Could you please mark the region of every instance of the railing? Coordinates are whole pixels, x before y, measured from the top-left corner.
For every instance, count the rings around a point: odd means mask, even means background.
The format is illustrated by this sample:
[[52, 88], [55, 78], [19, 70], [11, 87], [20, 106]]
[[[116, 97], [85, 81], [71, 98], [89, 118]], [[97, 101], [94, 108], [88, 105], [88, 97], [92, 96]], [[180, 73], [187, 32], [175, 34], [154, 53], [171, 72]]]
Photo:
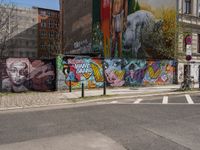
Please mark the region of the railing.
[[179, 22], [182, 22], [195, 25], [200, 25], [200, 17], [194, 16], [187, 14], [179, 14], [178, 19], [179, 17]]

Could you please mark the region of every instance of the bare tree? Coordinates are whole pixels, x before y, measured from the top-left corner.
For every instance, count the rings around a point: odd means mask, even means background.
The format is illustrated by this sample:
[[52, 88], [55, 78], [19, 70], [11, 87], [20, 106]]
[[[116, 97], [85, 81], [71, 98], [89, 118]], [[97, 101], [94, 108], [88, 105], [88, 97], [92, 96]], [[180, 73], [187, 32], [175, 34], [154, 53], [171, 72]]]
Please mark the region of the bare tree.
[[12, 45], [11, 42], [8, 41], [15, 35], [13, 35], [17, 27], [17, 24], [15, 12], [16, 8], [14, 4], [12, 3], [5, 3], [5, 0], [0, 0], [0, 58], [2, 58], [8, 55], [8, 48]]

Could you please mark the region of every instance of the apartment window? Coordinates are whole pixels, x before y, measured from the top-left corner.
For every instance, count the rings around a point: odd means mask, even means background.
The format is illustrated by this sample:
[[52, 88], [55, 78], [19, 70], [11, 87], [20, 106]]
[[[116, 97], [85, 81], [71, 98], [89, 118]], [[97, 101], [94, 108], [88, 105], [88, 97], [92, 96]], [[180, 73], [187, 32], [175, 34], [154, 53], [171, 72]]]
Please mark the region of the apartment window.
[[26, 42], [26, 46], [28, 47], [29, 46], [29, 42], [27, 40]]
[[45, 20], [41, 20], [41, 27], [44, 27], [45, 29], [46, 25], [46, 21]]
[[41, 37], [46, 37], [46, 32], [45, 31], [41, 31], [40, 34]]
[[185, 13], [187, 14], [191, 14], [192, 10], [192, 5], [191, 0], [185, 0]]
[[41, 9], [40, 14], [42, 16], [46, 16], [46, 11], [42, 11]]
[[47, 15], [50, 16], [51, 16], [51, 11], [47, 11]]

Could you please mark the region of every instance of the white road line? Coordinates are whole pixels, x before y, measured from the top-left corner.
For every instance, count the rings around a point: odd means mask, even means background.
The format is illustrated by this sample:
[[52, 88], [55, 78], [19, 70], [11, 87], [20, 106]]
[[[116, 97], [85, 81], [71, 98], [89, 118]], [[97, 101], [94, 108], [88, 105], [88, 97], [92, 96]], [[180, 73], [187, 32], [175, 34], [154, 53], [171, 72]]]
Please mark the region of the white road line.
[[144, 100], [142, 99], [137, 99], [134, 103], [134, 104], [138, 104], [142, 101]]
[[113, 104], [117, 104], [119, 102], [117, 101], [113, 101], [109, 103]]
[[163, 99], [162, 105], [163, 104], [168, 104], [168, 96], [164, 96]]
[[194, 104], [194, 103], [191, 97], [189, 96], [191, 95], [185, 94], [185, 96], [187, 100], [188, 104]]

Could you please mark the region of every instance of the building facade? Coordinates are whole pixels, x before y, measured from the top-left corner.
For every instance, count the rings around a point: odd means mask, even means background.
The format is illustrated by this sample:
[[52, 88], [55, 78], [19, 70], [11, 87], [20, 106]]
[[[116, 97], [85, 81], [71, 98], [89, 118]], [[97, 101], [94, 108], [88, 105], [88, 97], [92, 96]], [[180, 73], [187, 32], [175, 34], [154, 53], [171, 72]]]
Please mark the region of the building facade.
[[54, 10], [36, 7], [29, 8], [17, 7], [7, 9], [7, 12], [8, 11], [12, 12], [12, 16], [9, 17], [8, 25], [9, 27], [8, 28], [10, 33], [6, 43], [6, 49], [4, 52], [3, 56], [6, 57], [17, 57], [40, 58], [51, 58], [57, 56], [55, 55], [59, 53], [60, 48], [59, 44], [60, 42], [59, 23], [60, 15], [58, 10]]
[[14, 30], [10, 36], [10, 37], [7, 44], [9, 45], [8, 48], [6, 55], [6, 56], [13, 57], [37, 57], [37, 22], [38, 24], [37, 15], [37, 10], [30, 8], [22, 8], [18, 7], [13, 10], [13, 17], [11, 17], [9, 22], [12, 22], [9, 24], [9, 28], [12, 28], [12, 26], [16, 26], [13, 28]]
[[55, 57], [59, 52], [60, 48], [59, 43], [60, 43], [59, 36], [60, 38], [59, 27], [59, 21], [60, 15], [59, 11], [55, 10], [34, 7], [34, 9], [37, 9], [38, 13], [38, 29], [37, 33], [38, 33], [37, 39], [38, 47], [38, 57], [41, 58], [48, 58]]
[[90, 53], [91, 55], [92, 33], [92, 0], [75, 0], [77, 1], [71, 0], [60, 0], [61, 16], [61, 29], [62, 53], [65, 54], [86, 54]]
[[[199, 78], [200, 70], [199, 72], [200, 64], [200, 0], [178, 0], [178, 13], [177, 18], [179, 22], [183, 28], [183, 33], [179, 33], [178, 44], [178, 51], [182, 53], [183, 53], [183, 57], [180, 57], [178, 61], [179, 61], [178, 66], [178, 83], [183, 82], [184, 78], [187, 76], [188, 72], [191, 77], [194, 77], [195, 82], [199, 82]], [[186, 61], [187, 49], [191, 49], [192, 53], [191, 51], [192, 59], [188, 62]]]

